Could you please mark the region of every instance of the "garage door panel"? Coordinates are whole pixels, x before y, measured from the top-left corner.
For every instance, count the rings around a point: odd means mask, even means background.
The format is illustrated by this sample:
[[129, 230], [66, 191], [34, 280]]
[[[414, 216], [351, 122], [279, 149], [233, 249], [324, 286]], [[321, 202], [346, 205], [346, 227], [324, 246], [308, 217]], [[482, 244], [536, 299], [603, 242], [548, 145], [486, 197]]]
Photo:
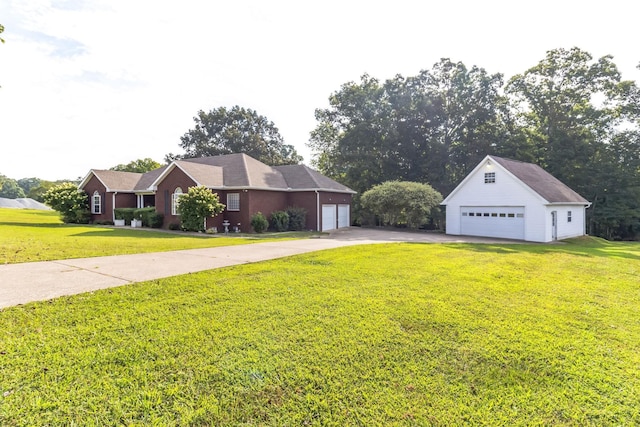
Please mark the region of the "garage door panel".
[[524, 206], [504, 207], [461, 206], [460, 216], [461, 220], [461, 234], [466, 235], [504, 238], [524, 240], [525, 217]]
[[327, 231], [331, 230], [336, 229], [336, 220], [337, 208], [335, 204], [322, 204], [322, 231]]
[[351, 226], [350, 225], [350, 205], [343, 204], [339, 204], [341, 205], [338, 205], [338, 228], [342, 228]]

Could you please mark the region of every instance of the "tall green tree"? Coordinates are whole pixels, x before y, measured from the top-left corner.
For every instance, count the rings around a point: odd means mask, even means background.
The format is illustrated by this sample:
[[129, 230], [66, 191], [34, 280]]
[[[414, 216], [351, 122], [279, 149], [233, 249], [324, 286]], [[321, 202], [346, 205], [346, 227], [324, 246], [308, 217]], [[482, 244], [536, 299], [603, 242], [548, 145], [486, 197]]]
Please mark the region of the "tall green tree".
[[160, 168], [162, 165], [150, 158], [144, 158], [131, 161], [127, 164], [120, 164], [110, 168], [110, 170], [127, 172], [144, 173]]
[[443, 59], [430, 70], [423, 70], [419, 75], [410, 77], [397, 76], [382, 83], [367, 75], [362, 76], [360, 83], [348, 82], [329, 98], [330, 108], [316, 110], [317, 128], [312, 132], [309, 145], [314, 154], [314, 163], [323, 173], [340, 180], [360, 192], [387, 180], [404, 180], [430, 182], [440, 191], [450, 191], [505, 134], [500, 112], [506, 102], [500, 94], [502, 76], [498, 74], [491, 75], [479, 67], [468, 68], [463, 64]]
[[230, 109], [222, 107], [206, 112], [200, 110], [194, 119], [195, 127], [186, 132], [181, 138], [180, 146], [186, 152], [182, 154], [168, 154], [164, 159], [169, 161], [179, 158], [188, 158], [203, 157], [237, 153], [244, 153], [269, 165], [277, 165], [298, 164], [302, 159], [292, 145], [286, 145], [275, 124], [253, 110], [235, 106]]
[[634, 132], [621, 132], [621, 125], [632, 123], [634, 108], [632, 100], [637, 88], [634, 82], [622, 81], [620, 73], [609, 55], [595, 60], [589, 53], [577, 48], [568, 50], [558, 49], [549, 51], [544, 59], [521, 75], [514, 76], [509, 82], [506, 89], [528, 141], [533, 150], [534, 161], [594, 203], [589, 211], [590, 232], [598, 233], [601, 222], [609, 238], [611, 228], [620, 228], [634, 205], [638, 206], [639, 201], [632, 193], [620, 192], [622, 183], [637, 175], [633, 168], [620, 160], [621, 150], [626, 152], [626, 157], [636, 149], [632, 142]]
[[0, 185], [0, 197], [5, 198], [11, 199], [22, 198], [26, 197], [25, 193], [21, 187], [19, 186], [18, 182], [10, 178], [6, 178]]

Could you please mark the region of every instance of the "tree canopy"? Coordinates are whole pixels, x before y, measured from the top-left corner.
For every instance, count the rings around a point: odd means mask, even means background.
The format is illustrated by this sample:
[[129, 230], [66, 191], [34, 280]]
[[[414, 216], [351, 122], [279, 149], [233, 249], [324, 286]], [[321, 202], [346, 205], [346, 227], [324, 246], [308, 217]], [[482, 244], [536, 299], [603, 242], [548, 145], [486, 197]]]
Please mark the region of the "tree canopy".
[[536, 65], [504, 83], [502, 74], [489, 74], [484, 69], [444, 59], [415, 76], [396, 76], [383, 82], [366, 74], [357, 82], [348, 82], [329, 97], [329, 108], [316, 110], [317, 126], [311, 133], [309, 145], [313, 153], [313, 164], [322, 172], [361, 193], [382, 182], [396, 180], [429, 183], [442, 194], [448, 194], [486, 154], [493, 154], [538, 164], [592, 202], [592, 206], [588, 211], [588, 233], [611, 238], [632, 238], [640, 233], [640, 91], [634, 81], [623, 81], [610, 55], [595, 59], [587, 52], [575, 48], [552, 50]]
[[286, 145], [276, 126], [265, 117], [252, 110], [235, 106], [230, 109], [222, 107], [206, 112], [200, 110], [194, 119], [195, 127], [186, 132], [181, 138], [180, 147], [186, 152], [182, 154], [168, 154], [165, 158], [168, 162], [178, 158], [188, 158], [203, 157], [239, 153], [243, 153], [269, 165], [277, 165], [298, 164], [302, 159], [292, 145]]
[[144, 173], [148, 172], [152, 170], [160, 168], [162, 165], [150, 158], [143, 159], [134, 160], [126, 164], [119, 164], [109, 169], [111, 170], [127, 172]]
[[22, 198], [27, 197], [24, 191], [15, 180], [6, 178], [0, 184], [0, 197], [5, 198], [11, 199]]

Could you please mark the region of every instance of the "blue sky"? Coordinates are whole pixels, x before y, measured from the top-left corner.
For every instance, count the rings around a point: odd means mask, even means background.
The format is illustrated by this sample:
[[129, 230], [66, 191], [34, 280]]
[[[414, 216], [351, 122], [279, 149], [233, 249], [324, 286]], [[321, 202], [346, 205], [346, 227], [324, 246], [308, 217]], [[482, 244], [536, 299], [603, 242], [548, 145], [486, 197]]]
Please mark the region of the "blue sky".
[[627, 1], [612, 0], [605, 3], [542, 0], [537, 2], [451, 0], [447, 2], [413, 1], [266, 1], [64, 0], [1, 0], [0, 22], [6, 27], [0, 49], [0, 173], [13, 178], [72, 179], [85, 175], [91, 168], [103, 169], [148, 156], [162, 163], [165, 153], [180, 152], [179, 137], [192, 127], [196, 111], [236, 105], [254, 109], [275, 123], [286, 143], [294, 145], [308, 164], [312, 157], [306, 145], [311, 130], [315, 127], [314, 109], [328, 107], [328, 97], [346, 82], [356, 80], [365, 73], [383, 80], [397, 74], [414, 75], [445, 57], [504, 74], [506, 79], [535, 65], [549, 49], [579, 47], [597, 58], [610, 53], [626, 79], [640, 80], [640, 52], [637, 48], [637, 13]]

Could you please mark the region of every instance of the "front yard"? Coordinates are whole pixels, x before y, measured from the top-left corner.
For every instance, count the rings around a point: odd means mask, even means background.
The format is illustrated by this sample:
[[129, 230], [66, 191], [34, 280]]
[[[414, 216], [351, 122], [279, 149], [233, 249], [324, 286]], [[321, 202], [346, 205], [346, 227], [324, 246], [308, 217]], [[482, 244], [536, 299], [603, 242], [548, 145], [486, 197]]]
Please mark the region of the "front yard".
[[351, 247], [160, 280], [0, 310], [0, 425], [367, 425], [639, 425], [640, 416], [640, 245], [584, 239], [565, 245], [470, 245], [392, 244]]
[[148, 229], [132, 229], [128, 227], [121, 228], [64, 224], [60, 220], [58, 214], [53, 211], [47, 211], [12, 209], [0, 209], [0, 264], [102, 256], [165, 251], [246, 244], [273, 239], [307, 238], [314, 233], [271, 233], [263, 235], [207, 235], [200, 236], [181, 232], [170, 233]]

